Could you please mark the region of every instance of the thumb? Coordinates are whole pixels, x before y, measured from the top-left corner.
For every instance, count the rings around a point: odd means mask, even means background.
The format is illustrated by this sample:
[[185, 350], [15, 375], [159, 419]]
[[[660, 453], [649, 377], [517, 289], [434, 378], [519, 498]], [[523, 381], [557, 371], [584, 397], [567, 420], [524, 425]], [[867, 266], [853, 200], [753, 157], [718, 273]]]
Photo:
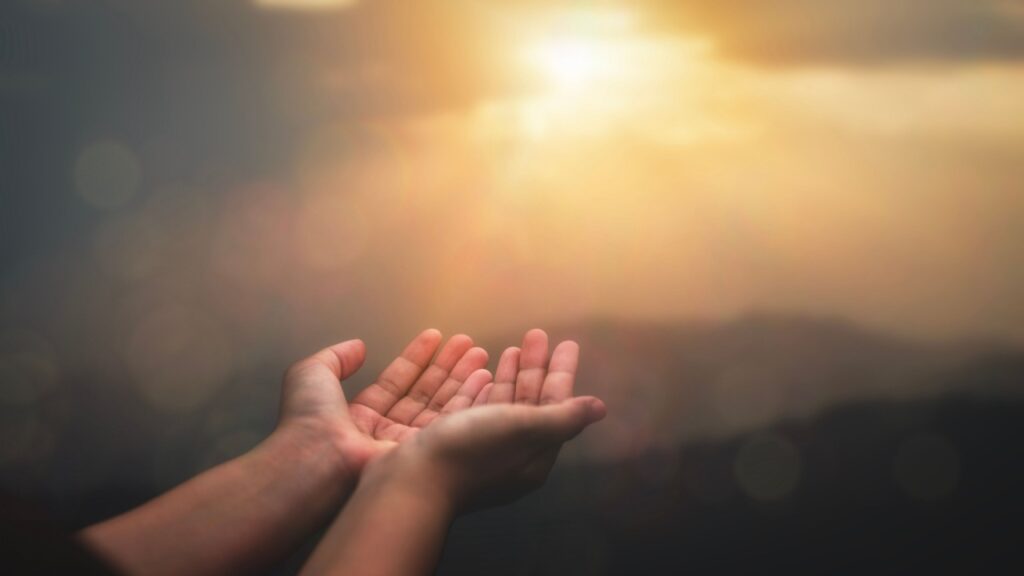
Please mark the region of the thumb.
[[543, 406], [538, 409], [543, 412], [539, 422], [540, 429], [553, 440], [564, 442], [576, 436], [588, 426], [604, 418], [608, 411], [602, 400], [592, 396], [582, 396], [573, 398], [559, 403]]
[[353, 339], [330, 346], [325, 350], [330, 352], [335, 357], [336, 367], [332, 366], [332, 371], [339, 379], [343, 380], [348, 378], [357, 372], [362, 366], [365, 360], [366, 354], [366, 348], [364, 342], [359, 339]]
[[335, 344], [321, 350], [293, 366], [292, 370], [297, 372], [328, 370], [339, 380], [343, 380], [354, 374], [365, 363], [366, 349], [362, 340], [354, 339]]

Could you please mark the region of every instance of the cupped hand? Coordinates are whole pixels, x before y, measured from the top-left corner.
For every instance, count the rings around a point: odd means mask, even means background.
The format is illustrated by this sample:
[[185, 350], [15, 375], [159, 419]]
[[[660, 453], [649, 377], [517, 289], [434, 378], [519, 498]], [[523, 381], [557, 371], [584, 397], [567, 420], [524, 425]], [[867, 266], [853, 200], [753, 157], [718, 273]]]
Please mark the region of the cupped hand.
[[407, 475], [419, 490], [434, 489], [437, 497], [448, 501], [455, 512], [507, 502], [543, 484], [554, 463], [562, 444], [605, 416], [606, 408], [599, 399], [592, 397], [572, 397], [579, 356], [579, 345], [570, 341], [561, 342], [549, 357], [547, 335], [539, 329], [526, 333], [522, 348], [509, 348], [501, 356], [493, 384], [486, 384], [472, 403], [473, 408], [448, 415], [421, 431], [413, 442], [405, 444], [390, 457], [391, 474]]
[[349, 340], [326, 348], [292, 366], [284, 377], [278, 431], [295, 431], [317, 442], [325, 440], [331, 443], [347, 469], [357, 471], [372, 459], [412, 436], [442, 413], [453, 413], [468, 407], [491, 380], [491, 374], [485, 368], [489, 357], [484, 349], [474, 346], [468, 335], [455, 335], [441, 348], [442, 334], [436, 330], [426, 330], [417, 336], [372, 384], [347, 403], [341, 382], [352, 376], [362, 365], [366, 356], [366, 348], [362, 340]]

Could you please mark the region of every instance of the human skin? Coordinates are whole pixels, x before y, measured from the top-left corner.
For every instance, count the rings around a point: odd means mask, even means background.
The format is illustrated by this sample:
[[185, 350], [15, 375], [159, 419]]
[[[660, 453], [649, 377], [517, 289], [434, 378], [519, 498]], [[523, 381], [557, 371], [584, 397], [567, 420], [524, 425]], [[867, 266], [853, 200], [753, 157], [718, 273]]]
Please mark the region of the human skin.
[[605, 416], [605, 404], [593, 397], [572, 397], [579, 351], [575, 342], [562, 342], [548, 359], [547, 335], [535, 329], [526, 334], [522, 350], [510, 348], [502, 355], [493, 384], [487, 385], [473, 401], [473, 408], [446, 415], [416, 434], [414, 439], [370, 464], [350, 501], [323, 537], [302, 571], [303, 576], [343, 575], [428, 575], [435, 569], [450, 524], [459, 513], [512, 500], [544, 483], [562, 444]]
[[466, 410], [492, 378], [485, 368], [488, 354], [465, 335], [455, 335], [442, 347], [442, 335], [434, 329], [419, 334], [370, 386], [347, 403], [341, 383], [355, 373], [365, 361], [366, 346], [357, 339], [330, 346], [290, 367], [284, 378], [279, 422], [272, 434], [250, 452], [207, 471], [134, 510], [80, 531], [80, 539], [125, 574], [169, 574], [214, 575], [255, 573], [287, 555], [332, 517], [350, 496], [365, 466], [408, 440], [441, 414]]

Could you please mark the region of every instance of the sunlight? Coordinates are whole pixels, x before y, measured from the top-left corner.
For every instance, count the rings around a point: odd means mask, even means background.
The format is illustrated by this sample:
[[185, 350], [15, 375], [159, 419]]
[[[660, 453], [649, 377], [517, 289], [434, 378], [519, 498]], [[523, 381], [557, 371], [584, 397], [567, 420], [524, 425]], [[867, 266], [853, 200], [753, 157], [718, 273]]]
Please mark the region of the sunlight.
[[622, 73], [625, 61], [621, 43], [629, 38], [633, 28], [631, 13], [619, 11], [573, 11], [552, 16], [530, 34], [534, 39], [525, 43], [525, 63], [532, 73], [541, 77], [549, 87], [559, 91], [576, 91], [596, 89], [598, 83]]
[[531, 91], [508, 99], [489, 102], [486, 120], [491, 122], [504, 120], [507, 128], [517, 132], [530, 143], [600, 138], [618, 130], [645, 131], [650, 127], [666, 139], [693, 141], [718, 128], [716, 119], [707, 114], [708, 81], [711, 47], [710, 41], [700, 37], [670, 38], [638, 28], [633, 13], [625, 10], [575, 10], [548, 14], [524, 13], [512, 37], [516, 38], [520, 73], [531, 82]]
[[605, 71], [603, 67], [609, 64], [609, 56], [599, 43], [579, 38], [565, 38], [550, 41], [537, 46], [532, 54], [534, 62], [553, 86], [566, 89], [576, 89], [584, 87]]
[[[638, 103], [634, 93], [649, 75], [665, 72], [658, 62], [651, 58], [651, 39], [639, 35], [635, 27], [633, 13], [622, 10], [572, 10], [540, 14], [533, 12], [524, 15], [521, 28], [517, 33], [521, 71], [534, 82], [532, 93], [503, 103], [510, 108], [506, 115], [526, 139], [532, 142], [601, 132]], [[638, 61], [645, 61], [644, 71], [634, 65]]]

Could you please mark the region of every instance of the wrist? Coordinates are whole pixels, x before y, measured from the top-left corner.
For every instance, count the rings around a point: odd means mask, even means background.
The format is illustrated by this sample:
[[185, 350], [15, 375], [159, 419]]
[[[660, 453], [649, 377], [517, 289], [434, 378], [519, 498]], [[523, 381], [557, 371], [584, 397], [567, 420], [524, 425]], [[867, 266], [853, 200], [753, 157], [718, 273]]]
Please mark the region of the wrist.
[[252, 453], [290, 476], [294, 476], [298, 474], [329, 489], [336, 488], [340, 491], [347, 492], [353, 488], [362, 466], [346, 453], [344, 440], [328, 430], [313, 423], [297, 422], [291, 422], [278, 426], [267, 439], [255, 448]]
[[360, 479], [359, 484], [360, 489], [376, 487], [380, 490], [388, 492], [390, 497], [415, 501], [420, 505], [430, 509], [436, 515], [450, 522], [457, 514], [460, 508], [458, 500], [458, 491], [452, 479], [437, 462], [416, 448], [415, 442], [403, 445], [369, 464]]

